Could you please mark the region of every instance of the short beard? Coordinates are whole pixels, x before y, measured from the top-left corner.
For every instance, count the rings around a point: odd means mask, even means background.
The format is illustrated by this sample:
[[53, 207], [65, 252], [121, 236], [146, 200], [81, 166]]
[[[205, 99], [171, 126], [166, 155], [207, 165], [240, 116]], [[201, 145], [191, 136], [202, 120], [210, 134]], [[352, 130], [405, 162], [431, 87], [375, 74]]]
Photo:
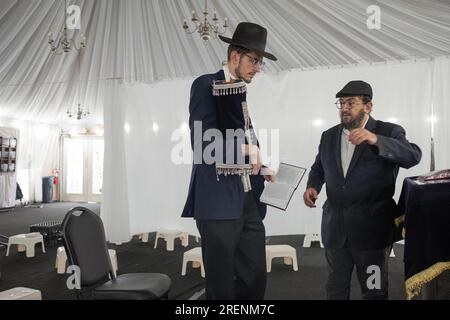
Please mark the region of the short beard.
[[251, 83], [251, 79], [249, 80], [244, 79], [241, 73], [240, 74], [241, 58], [243, 57], [240, 57], [238, 66], [236, 67], [235, 72], [237, 78], [242, 80], [246, 83], [248, 84]]
[[364, 110], [361, 110], [354, 119], [349, 122], [344, 122], [343, 117], [343, 115], [341, 115], [341, 122], [344, 128], [348, 130], [352, 130], [360, 127], [365, 116], [365, 114]]

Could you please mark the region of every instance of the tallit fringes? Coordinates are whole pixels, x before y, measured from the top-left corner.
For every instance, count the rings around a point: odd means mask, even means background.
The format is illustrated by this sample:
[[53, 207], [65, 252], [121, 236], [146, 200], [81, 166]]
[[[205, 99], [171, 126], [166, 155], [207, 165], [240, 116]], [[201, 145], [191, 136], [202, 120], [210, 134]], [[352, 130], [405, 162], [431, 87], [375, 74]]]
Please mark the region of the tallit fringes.
[[230, 175], [250, 175], [252, 172], [253, 168], [251, 164], [216, 164], [216, 170], [217, 174]]
[[252, 190], [250, 178], [253, 169], [251, 164], [246, 164], [242, 165], [236, 164], [216, 164], [216, 175], [219, 182], [219, 175], [225, 175], [223, 176], [234, 175], [238, 175], [241, 179], [243, 186], [244, 193], [249, 191]]
[[213, 84], [213, 96], [220, 96], [229, 95], [242, 94], [246, 92], [247, 92], [247, 90], [245, 82], [241, 80], [229, 82], [225, 82], [225, 81], [220, 80], [218, 81], [214, 81]]

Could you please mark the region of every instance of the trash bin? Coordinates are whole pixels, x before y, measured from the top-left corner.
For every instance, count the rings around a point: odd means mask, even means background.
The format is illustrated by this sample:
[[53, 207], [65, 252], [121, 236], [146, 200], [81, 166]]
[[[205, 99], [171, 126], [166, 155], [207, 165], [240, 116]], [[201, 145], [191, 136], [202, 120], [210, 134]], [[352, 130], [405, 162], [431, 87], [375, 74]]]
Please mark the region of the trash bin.
[[51, 203], [53, 200], [53, 192], [54, 178], [53, 176], [49, 176], [47, 177], [43, 177], [42, 180], [42, 195], [43, 197], [42, 202], [45, 203]]

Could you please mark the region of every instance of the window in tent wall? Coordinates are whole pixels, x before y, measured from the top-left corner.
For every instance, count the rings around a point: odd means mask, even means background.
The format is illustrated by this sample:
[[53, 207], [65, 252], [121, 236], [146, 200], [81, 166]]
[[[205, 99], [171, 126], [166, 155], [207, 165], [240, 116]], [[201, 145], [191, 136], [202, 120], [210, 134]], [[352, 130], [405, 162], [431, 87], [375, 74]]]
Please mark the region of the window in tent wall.
[[95, 137], [77, 136], [75, 137], [64, 137], [63, 144], [63, 197], [63, 201], [86, 202], [100, 202], [102, 193], [103, 171], [104, 147], [104, 141], [102, 137]]

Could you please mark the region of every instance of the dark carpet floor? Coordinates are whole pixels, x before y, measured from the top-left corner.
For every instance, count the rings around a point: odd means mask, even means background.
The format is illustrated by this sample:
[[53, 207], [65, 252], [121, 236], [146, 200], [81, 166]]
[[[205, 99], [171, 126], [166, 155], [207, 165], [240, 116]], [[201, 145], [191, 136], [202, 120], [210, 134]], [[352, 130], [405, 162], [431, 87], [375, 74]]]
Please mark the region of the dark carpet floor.
[[[327, 274], [326, 263], [323, 250], [318, 245], [311, 248], [302, 248], [303, 239], [302, 235], [267, 237], [268, 244], [287, 244], [293, 246], [297, 251], [299, 270], [295, 273], [290, 266], [284, 265], [282, 258], [273, 259], [272, 272], [268, 274], [268, 281], [265, 299], [278, 300], [320, 300], [325, 298], [325, 286]], [[117, 246], [112, 244], [108, 247], [115, 249], [117, 253], [119, 274], [137, 272], [158, 272], [168, 274], [172, 280], [172, 288], [170, 294], [170, 299], [187, 299], [204, 288], [204, 280], [200, 277], [200, 269], [192, 269], [189, 264], [186, 276], [181, 276], [182, 258], [184, 252], [199, 245], [192, 236], [189, 240], [189, 248], [182, 247], [179, 241], [175, 241], [175, 249], [172, 253], [165, 250], [164, 240], [160, 240], [158, 248], [153, 249], [155, 234], [151, 233], [148, 243], [143, 243], [135, 237], [131, 242]], [[66, 283], [67, 276], [57, 274], [55, 268], [56, 247], [48, 247], [45, 255], [37, 245], [36, 249], [36, 257], [27, 259], [24, 253], [18, 253], [14, 245], [9, 257], [5, 256], [6, 252], [5, 248], [0, 249], [0, 291], [20, 286], [33, 288], [41, 290], [43, 299], [59, 300], [64, 299], [75, 299], [74, 293], [67, 288]], [[30, 224], [52, 219], [62, 219], [67, 211], [77, 204], [71, 203], [44, 204], [44, 208], [19, 208], [10, 213], [0, 213], [0, 234], [11, 235], [28, 232]], [[403, 246], [396, 244], [394, 248], [396, 257], [389, 260], [390, 299], [401, 300], [405, 299], [403, 272]], [[360, 299], [360, 290], [355, 274], [352, 281], [352, 299]], [[82, 204], [98, 213], [100, 209], [98, 204]]]

